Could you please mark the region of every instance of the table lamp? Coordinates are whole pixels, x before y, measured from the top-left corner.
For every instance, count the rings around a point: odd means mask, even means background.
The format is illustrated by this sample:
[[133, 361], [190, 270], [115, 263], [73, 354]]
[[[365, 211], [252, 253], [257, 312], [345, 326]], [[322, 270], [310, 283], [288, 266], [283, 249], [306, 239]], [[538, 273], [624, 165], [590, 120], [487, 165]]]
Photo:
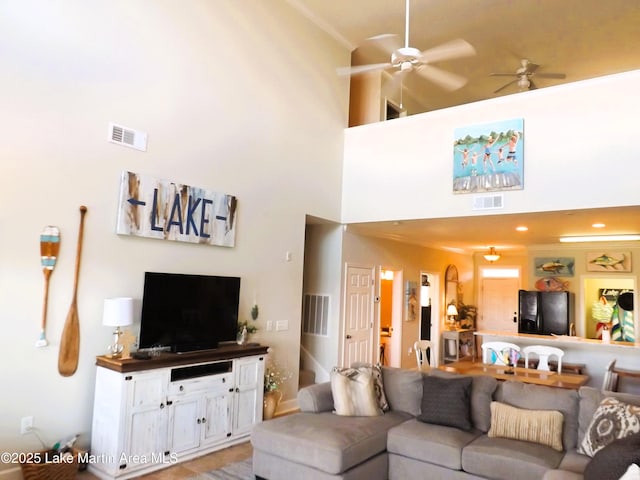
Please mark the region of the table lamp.
[[123, 297], [105, 299], [103, 317], [103, 325], [112, 327], [116, 327], [114, 333], [114, 343], [108, 347], [112, 358], [117, 358], [121, 356], [124, 347], [119, 342], [122, 332], [119, 327], [130, 326], [133, 322], [133, 298]]
[[446, 313], [448, 320], [448, 325], [450, 329], [454, 329], [456, 320], [455, 318], [458, 314], [457, 307], [453, 304], [449, 304], [447, 307]]

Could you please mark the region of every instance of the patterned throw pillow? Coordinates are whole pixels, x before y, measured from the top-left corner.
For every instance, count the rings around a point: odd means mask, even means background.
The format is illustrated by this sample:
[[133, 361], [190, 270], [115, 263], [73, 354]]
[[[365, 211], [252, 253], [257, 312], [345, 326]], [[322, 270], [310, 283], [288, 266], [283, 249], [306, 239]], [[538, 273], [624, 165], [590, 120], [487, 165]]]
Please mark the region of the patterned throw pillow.
[[335, 367], [330, 374], [331, 386], [335, 409], [334, 413], [338, 415], [349, 416], [377, 416], [383, 414], [376, 397], [375, 378], [370, 367], [346, 368]]
[[563, 451], [562, 438], [563, 422], [564, 418], [561, 412], [553, 410], [531, 410], [518, 408], [502, 403], [494, 401], [491, 405], [491, 427], [488, 433], [488, 437], [498, 437], [532, 442], [548, 446], [558, 451]]
[[613, 397], [608, 397], [603, 399], [595, 413], [578, 451], [592, 457], [600, 450], [610, 443], [616, 440], [640, 431], [640, 406], [636, 406], [624, 403]]

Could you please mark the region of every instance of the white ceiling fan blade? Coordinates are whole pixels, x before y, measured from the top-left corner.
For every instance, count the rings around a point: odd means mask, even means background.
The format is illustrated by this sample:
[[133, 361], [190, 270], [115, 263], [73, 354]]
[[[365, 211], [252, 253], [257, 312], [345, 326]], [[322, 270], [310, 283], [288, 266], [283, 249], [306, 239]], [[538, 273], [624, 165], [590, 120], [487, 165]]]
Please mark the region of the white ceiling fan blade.
[[465, 57], [476, 55], [476, 51], [474, 47], [463, 39], [456, 39], [451, 41], [421, 52], [421, 61], [427, 63], [431, 63], [443, 60]]
[[536, 78], [545, 78], [560, 79], [564, 79], [566, 78], [566, 74], [558, 73], [538, 73], [534, 76], [536, 76]]
[[372, 42], [375, 46], [389, 55], [389, 58], [393, 52], [402, 47], [401, 38], [396, 34], [381, 34], [369, 38], [366, 40]]
[[509, 82], [496, 90], [492, 93], [498, 93], [511, 85], [512, 85], [518, 82], [519, 80], [519, 78], [517, 78], [510, 82]]
[[341, 67], [337, 69], [338, 76], [342, 76], [355, 75], [370, 72], [383, 70], [392, 66], [388, 61], [387, 63], [371, 64], [358, 66], [348, 67]]
[[453, 91], [459, 89], [467, 83], [467, 79], [464, 77], [441, 69], [430, 65], [421, 65], [414, 70], [424, 78], [434, 83], [447, 90]]
[[490, 73], [489, 76], [506, 76], [517, 77], [520, 75], [513, 73]]

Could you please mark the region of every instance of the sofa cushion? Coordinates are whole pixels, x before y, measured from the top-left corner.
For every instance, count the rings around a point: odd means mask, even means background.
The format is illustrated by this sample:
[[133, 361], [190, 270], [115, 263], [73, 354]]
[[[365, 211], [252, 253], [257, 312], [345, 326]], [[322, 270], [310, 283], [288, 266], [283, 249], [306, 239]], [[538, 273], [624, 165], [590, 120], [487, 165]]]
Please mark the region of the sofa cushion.
[[640, 434], [632, 434], [632, 435], [613, 441], [596, 453], [589, 464], [585, 467], [584, 476], [585, 480], [618, 480], [624, 475], [630, 465], [634, 463], [640, 463]]
[[382, 416], [368, 417], [355, 417], [339, 416], [329, 412], [317, 413], [297, 413], [283, 416], [257, 424], [252, 428], [251, 441], [253, 448], [290, 461], [309, 466], [332, 475], [336, 475], [385, 451], [387, 443], [387, 433], [390, 428], [412, 418], [408, 413], [391, 411]]
[[580, 445], [580, 451], [585, 454], [592, 457], [600, 450], [615, 440], [628, 436], [634, 433], [640, 432], [640, 407], [628, 404], [612, 397], [605, 397], [596, 411]]
[[519, 480], [540, 480], [547, 470], [557, 468], [563, 457], [563, 453], [546, 446], [535, 443], [502, 438], [492, 438], [484, 435], [474, 440], [462, 450], [462, 466], [464, 471], [481, 477], [499, 480], [511, 480], [515, 478]]
[[[498, 386], [498, 380], [488, 375], [472, 375], [471, 400], [470, 404], [471, 414], [471, 419], [474, 427], [484, 433], [488, 432], [491, 425], [491, 416], [490, 405], [493, 400], [493, 396]], [[431, 375], [448, 378], [457, 377], [461, 377], [461, 375], [443, 371], [437, 369], [433, 369], [428, 373]]]
[[374, 385], [375, 381], [370, 369], [362, 368], [340, 368], [336, 367], [332, 371], [330, 375], [334, 407], [336, 415], [347, 416], [377, 416], [383, 413], [379, 406]]
[[562, 434], [563, 418], [562, 413], [552, 410], [539, 410], [521, 409], [499, 402], [491, 402], [492, 419], [491, 428], [488, 433], [488, 437], [499, 437], [527, 441], [549, 446], [558, 451], [562, 451]]
[[511, 381], [503, 382], [500, 395], [496, 396], [496, 400], [521, 408], [539, 410], [556, 410], [561, 412], [564, 418], [563, 435], [563, 449], [567, 450], [575, 448], [577, 443], [578, 417], [578, 411], [579, 401], [578, 392], [574, 390], [563, 389]]
[[317, 413], [326, 411], [329, 412], [334, 410], [333, 398], [330, 381], [322, 383], [310, 385], [299, 390], [297, 396], [298, 405], [301, 411], [306, 412], [313, 412]]
[[466, 431], [451, 427], [421, 422], [416, 419], [412, 419], [390, 429], [388, 434], [387, 447], [388, 452], [397, 454], [406, 457], [456, 470], [461, 470], [461, 449], [482, 434], [478, 430]]
[[391, 410], [402, 411], [417, 417], [420, 413], [422, 394], [422, 375], [419, 371], [383, 366], [382, 371], [383, 381], [386, 397]]
[[472, 427], [470, 413], [470, 396], [472, 380], [470, 377], [448, 378], [442, 378], [434, 376], [423, 376], [423, 390], [421, 410], [418, 420], [428, 423], [454, 427], [469, 431]]

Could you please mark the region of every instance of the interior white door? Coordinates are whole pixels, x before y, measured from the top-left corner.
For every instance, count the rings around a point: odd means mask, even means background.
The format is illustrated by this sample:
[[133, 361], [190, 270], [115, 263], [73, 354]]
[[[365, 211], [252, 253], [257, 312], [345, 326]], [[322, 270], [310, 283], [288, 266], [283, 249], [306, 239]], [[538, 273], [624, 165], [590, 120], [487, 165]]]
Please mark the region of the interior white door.
[[518, 278], [483, 278], [481, 288], [481, 302], [479, 306], [479, 315], [476, 328], [479, 330], [488, 330], [517, 333], [518, 327], [517, 322], [514, 322], [514, 316], [517, 320], [518, 302], [518, 291], [520, 282]]
[[367, 267], [347, 266], [346, 292], [343, 352], [343, 366], [348, 366], [357, 361], [366, 362], [372, 362], [373, 331], [374, 267]]

